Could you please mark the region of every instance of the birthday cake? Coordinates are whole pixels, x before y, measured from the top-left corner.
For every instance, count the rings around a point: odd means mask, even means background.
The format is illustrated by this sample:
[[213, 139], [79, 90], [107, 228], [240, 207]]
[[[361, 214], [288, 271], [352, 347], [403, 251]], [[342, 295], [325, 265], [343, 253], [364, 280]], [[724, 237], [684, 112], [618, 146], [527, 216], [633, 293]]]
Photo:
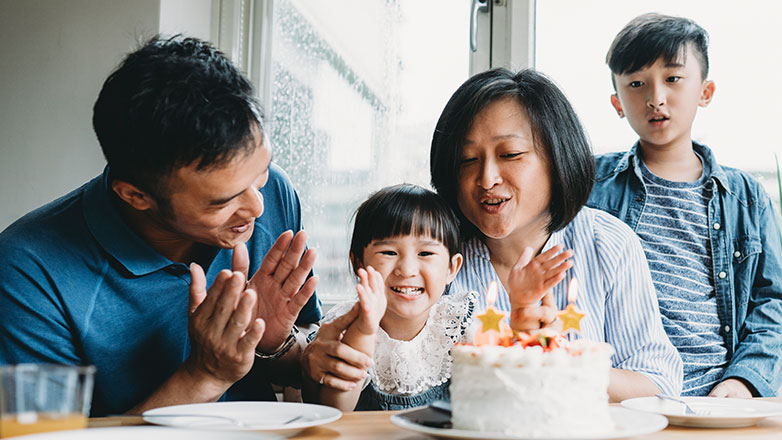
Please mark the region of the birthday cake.
[[612, 432], [614, 427], [609, 411], [607, 391], [612, 350], [608, 344], [581, 340], [570, 342], [557, 333], [544, 331], [534, 334], [517, 333], [513, 338], [506, 337], [494, 344], [477, 345], [460, 343], [452, 348], [452, 374], [450, 388], [453, 428], [532, 438], [549, 437], [578, 437], [602, 435]]

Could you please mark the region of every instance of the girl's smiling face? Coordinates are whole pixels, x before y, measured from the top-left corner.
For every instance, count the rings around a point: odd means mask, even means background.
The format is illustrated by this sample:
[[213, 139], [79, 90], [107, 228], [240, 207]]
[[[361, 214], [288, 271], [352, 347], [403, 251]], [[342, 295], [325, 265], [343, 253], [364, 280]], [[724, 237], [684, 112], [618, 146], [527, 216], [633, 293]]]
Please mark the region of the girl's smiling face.
[[462, 264], [462, 257], [459, 253], [450, 256], [447, 248], [442, 242], [427, 236], [418, 236], [410, 234], [373, 240], [364, 248], [362, 265], [372, 267], [381, 273], [385, 282], [385, 291], [387, 299], [387, 310], [380, 324], [384, 329], [417, 326], [419, 331], [425, 323], [431, 307], [439, 300], [448, 284], [454, 279]]

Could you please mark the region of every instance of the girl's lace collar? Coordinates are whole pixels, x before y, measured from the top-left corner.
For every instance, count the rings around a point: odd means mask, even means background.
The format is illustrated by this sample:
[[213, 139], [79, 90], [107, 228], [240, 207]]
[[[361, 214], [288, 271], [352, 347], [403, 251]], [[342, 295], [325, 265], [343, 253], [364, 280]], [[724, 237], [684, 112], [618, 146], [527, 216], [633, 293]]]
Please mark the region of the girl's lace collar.
[[368, 373], [376, 387], [383, 392], [395, 394], [417, 394], [447, 381], [450, 377], [452, 360], [450, 354], [451, 347], [463, 338], [473, 313], [476, 293], [462, 293], [443, 296], [430, 310], [429, 317], [421, 332], [409, 341], [393, 340], [381, 327], [378, 332], [373, 366]]

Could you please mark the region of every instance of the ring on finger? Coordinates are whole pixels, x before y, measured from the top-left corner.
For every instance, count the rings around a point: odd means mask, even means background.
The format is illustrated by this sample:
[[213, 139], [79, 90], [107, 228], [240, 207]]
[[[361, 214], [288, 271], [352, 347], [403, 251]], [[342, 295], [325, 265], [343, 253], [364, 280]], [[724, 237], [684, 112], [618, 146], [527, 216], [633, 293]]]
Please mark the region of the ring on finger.
[[328, 373], [326, 371], [321, 378], [319, 382], [320, 385], [324, 385], [324, 381], [326, 376], [327, 376]]

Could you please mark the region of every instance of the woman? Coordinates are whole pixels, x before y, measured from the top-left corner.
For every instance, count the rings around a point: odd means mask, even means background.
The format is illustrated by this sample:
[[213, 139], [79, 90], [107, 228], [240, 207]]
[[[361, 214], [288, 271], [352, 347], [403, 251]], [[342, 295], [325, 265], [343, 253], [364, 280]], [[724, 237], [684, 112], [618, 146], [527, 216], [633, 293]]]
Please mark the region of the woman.
[[[544, 324], [553, 318], [552, 306], [565, 307], [569, 280], [576, 277], [581, 285], [577, 306], [587, 315], [581, 322], [581, 338], [608, 342], [614, 347], [609, 394], [612, 402], [661, 392], [678, 395], [682, 384], [682, 366], [680, 357], [663, 330], [654, 289], [641, 245], [632, 231], [620, 221], [607, 214], [584, 207], [594, 179], [594, 163], [589, 144], [575, 112], [561, 91], [543, 75], [530, 69], [515, 73], [499, 68], [471, 77], [454, 93], [442, 113], [433, 136], [430, 167], [433, 185], [459, 215], [466, 240], [462, 247], [464, 266], [450, 288], [455, 291], [473, 290], [480, 292], [478, 311], [486, 306], [485, 290], [491, 281], [498, 281], [499, 293], [495, 308], [511, 312], [514, 318], [536, 317]], [[573, 251], [572, 268], [539, 308], [511, 306], [511, 298], [525, 296], [513, 287], [519, 285], [520, 268], [528, 263], [527, 247], [536, 256], [558, 245]], [[338, 343], [339, 328], [325, 325], [318, 339], [306, 350], [305, 368], [311, 377], [328, 377], [327, 384], [334, 387], [349, 386], [363, 378], [363, 364], [369, 362]]]
[[[483, 293], [478, 309], [485, 307], [485, 293], [489, 282], [498, 281], [499, 291], [495, 307], [517, 315], [524, 312], [511, 306], [510, 298], [523, 293], [513, 291], [522, 266], [524, 249], [530, 247], [536, 255], [558, 245], [573, 251], [573, 266], [564, 280], [553, 288], [553, 297], [559, 309], [566, 307], [569, 279], [577, 278], [581, 287], [577, 305], [587, 315], [581, 322], [581, 338], [611, 343], [615, 351], [609, 393], [613, 401], [662, 392], [677, 395], [681, 388], [681, 360], [664, 332], [654, 289], [642, 248], [635, 234], [620, 221], [605, 213], [585, 207], [594, 180], [594, 162], [587, 138], [573, 109], [564, 94], [545, 76], [530, 69], [515, 73], [502, 69], [496, 69], [473, 76], [455, 92], [442, 112], [433, 137], [430, 166], [433, 186], [449, 203], [461, 218], [466, 241], [463, 245], [464, 267], [451, 286], [455, 291], [474, 290]], [[541, 315], [544, 321], [551, 316], [551, 312]]]

